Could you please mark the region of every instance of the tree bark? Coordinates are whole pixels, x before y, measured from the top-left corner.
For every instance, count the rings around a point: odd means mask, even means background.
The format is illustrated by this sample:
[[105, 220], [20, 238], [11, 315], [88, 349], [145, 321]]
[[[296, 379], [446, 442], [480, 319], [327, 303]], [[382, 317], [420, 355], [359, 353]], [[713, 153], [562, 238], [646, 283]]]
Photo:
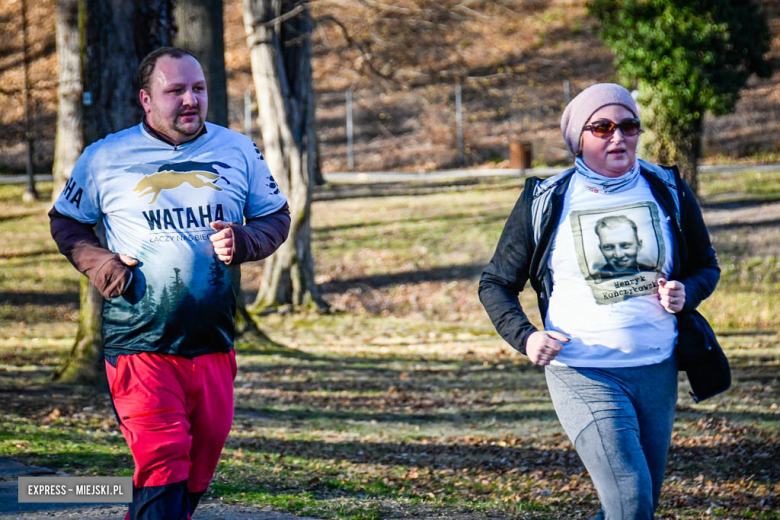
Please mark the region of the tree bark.
[[68, 359], [55, 373], [53, 379], [57, 381], [84, 384], [94, 384], [102, 380], [103, 369], [101, 365], [103, 344], [102, 329], [102, 307], [103, 299], [99, 293], [86, 277], [82, 277], [80, 283], [80, 305], [79, 326], [75, 342]]
[[79, 0], [59, 0], [56, 9], [56, 42], [58, 66], [58, 92], [57, 123], [53, 169], [54, 184], [52, 194], [52, 201], [56, 200], [63, 188], [83, 148], [82, 104], [82, 92], [79, 17]]
[[224, 60], [223, 15], [223, 0], [177, 0], [174, 9], [174, 16], [177, 28], [173, 44], [194, 54], [199, 60], [203, 68], [207, 83], [209, 107], [208, 105], [207, 121], [223, 126], [228, 126], [228, 103], [226, 85], [226, 76]]
[[[143, 113], [138, 100], [137, 67], [141, 59], [154, 48], [171, 44], [173, 28], [172, 0], [144, 0], [136, 2], [126, 2], [122, 0], [79, 0], [79, 17], [85, 21], [80, 27], [82, 77], [85, 100], [83, 111], [83, 144], [87, 145], [109, 134], [139, 123]], [[102, 299], [96, 289], [84, 279], [81, 284], [80, 320], [75, 343], [68, 359], [55, 373], [54, 378], [62, 382], [97, 383], [104, 380], [102, 363]]]
[[34, 135], [31, 110], [32, 111], [29, 73], [30, 63], [30, 53], [27, 34], [27, 0], [20, 1], [21, 13], [22, 43], [23, 57], [23, 94], [24, 100], [25, 122], [26, 162], [27, 183], [26, 190], [23, 196], [23, 201], [31, 201], [38, 200], [39, 196], [35, 187], [34, 172]]
[[314, 278], [314, 265], [311, 249], [310, 211], [315, 151], [313, 86], [311, 71], [311, 20], [307, 5], [288, 0], [244, 0], [245, 14], [245, 25], [259, 110], [258, 122], [262, 133], [266, 160], [282, 192], [287, 195], [291, 213], [291, 226], [289, 238], [276, 253], [266, 260], [261, 286], [253, 307], [254, 313], [269, 307], [289, 304], [296, 306], [312, 303], [322, 310], [327, 310], [327, 305], [320, 296]]
[[321, 167], [321, 161], [320, 144], [315, 131], [314, 135], [316, 140], [314, 148], [313, 173], [313, 177], [314, 185], [318, 186], [322, 186], [326, 184], [326, 183]]
[[696, 118], [678, 132], [672, 139], [676, 146], [675, 152], [676, 162], [683, 178], [690, 187], [694, 194], [698, 197], [698, 166], [701, 155], [703, 128], [703, 123], [702, 118]]

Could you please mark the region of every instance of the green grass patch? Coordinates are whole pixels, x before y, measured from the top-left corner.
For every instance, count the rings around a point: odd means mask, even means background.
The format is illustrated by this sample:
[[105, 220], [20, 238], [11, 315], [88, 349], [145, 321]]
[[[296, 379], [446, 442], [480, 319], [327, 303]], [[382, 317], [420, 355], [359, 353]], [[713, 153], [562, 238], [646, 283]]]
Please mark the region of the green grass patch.
[[734, 199], [751, 200], [777, 199], [780, 194], [780, 171], [756, 171], [746, 170], [738, 172], [723, 172], [701, 173], [699, 178], [700, 188], [700, 196], [710, 200]]
[[[313, 247], [321, 290], [336, 312], [325, 316], [310, 312], [263, 316], [263, 329], [284, 347], [268, 349], [249, 336], [239, 340], [235, 422], [209, 495], [227, 502], [261, 505], [299, 515], [346, 519], [441, 516], [456, 519], [484, 516], [530, 518], [588, 518], [595, 515], [598, 497], [555, 416], [541, 370], [507, 347], [494, 332], [476, 297], [478, 274], [489, 259], [519, 191], [510, 187], [422, 195], [318, 202], [313, 206]], [[680, 374], [680, 395], [674, 440], [659, 516], [681, 518], [778, 518], [780, 478], [776, 462], [780, 456], [780, 319], [777, 312], [780, 268], [774, 200], [780, 199], [780, 172], [702, 175], [706, 211], [723, 271], [718, 291], [701, 307], [716, 329], [733, 366], [733, 389], [699, 405], [690, 400], [684, 374]], [[45, 202], [22, 204], [23, 186], [0, 186], [0, 295], [0, 390], [5, 401], [0, 411], [0, 456], [83, 475], [131, 475], [132, 459], [113, 417], [108, 395], [99, 389], [53, 385], [49, 378], [69, 352], [76, 328], [79, 274], [58, 254], [49, 236]], [[261, 264], [243, 266], [246, 292], [256, 289]], [[535, 296], [527, 289], [520, 298], [538, 325]]]

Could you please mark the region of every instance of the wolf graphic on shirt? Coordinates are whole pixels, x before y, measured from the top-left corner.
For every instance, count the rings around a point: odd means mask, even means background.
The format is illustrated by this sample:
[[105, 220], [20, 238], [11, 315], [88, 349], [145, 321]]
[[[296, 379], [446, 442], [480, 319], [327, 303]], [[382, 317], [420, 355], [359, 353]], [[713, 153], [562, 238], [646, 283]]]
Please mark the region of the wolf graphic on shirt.
[[219, 162], [207, 163], [187, 161], [180, 163], [166, 164], [160, 167], [157, 172], [144, 177], [132, 190], [139, 193], [138, 197], [140, 198], [153, 193], [152, 199], [147, 204], [153, 204], [163, 190], [175, 189], [185, 184], [197, 189], [202, 188], [208, 188], [219, 191], [223, 189], [215, 185], [219, 178], [230, 184], [229, 180], [220, 174], [213, 166], [217, 165], [223, 168], [231, 168], [227, 164]]

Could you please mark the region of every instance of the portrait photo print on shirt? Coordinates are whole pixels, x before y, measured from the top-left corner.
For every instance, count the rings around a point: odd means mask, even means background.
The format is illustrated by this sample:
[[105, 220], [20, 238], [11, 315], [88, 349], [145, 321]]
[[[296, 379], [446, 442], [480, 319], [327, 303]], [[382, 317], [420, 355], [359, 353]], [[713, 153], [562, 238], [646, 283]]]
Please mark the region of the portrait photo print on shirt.
[[612, 304], [632, 298], [657, 293], [657, 280], [660, 275], [666, 254], [657, 205], [648, 202], [641, 202], [615, 207], [572, 211], [570, 217], [579, 267], [598, 304]]

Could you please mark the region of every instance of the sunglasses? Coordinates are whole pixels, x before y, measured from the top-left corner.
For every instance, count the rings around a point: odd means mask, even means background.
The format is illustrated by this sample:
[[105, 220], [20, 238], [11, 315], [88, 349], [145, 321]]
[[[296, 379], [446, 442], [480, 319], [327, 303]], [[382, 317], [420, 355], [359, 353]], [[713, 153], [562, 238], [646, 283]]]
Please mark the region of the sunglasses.
[[611, 137], [616, 129], [620, 129], [621, 133], [625, 136], [631, 137], [636, 136], [642, 132], [640, 119], [630, 118], [632, 119], [625, 119], [618, 123], [607, 120], [596, 121], [583, 127], [583, 130], [590, 130], [593, 136], [600, 138], [606, 138]]

